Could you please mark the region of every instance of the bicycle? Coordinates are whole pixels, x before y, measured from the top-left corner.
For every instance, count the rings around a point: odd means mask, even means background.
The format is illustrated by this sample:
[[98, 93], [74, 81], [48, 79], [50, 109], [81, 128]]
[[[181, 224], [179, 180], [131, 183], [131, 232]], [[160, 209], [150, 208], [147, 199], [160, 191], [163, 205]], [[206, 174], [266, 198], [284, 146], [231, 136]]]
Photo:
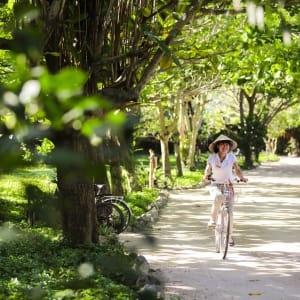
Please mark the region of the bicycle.
[[[94, 191], [95, 193], [95, 197], [96, 215], [99, 225], [104, 225], [111, 229], [114, 232], [118, 234], [124, 231], [127, 227], [129, 223], [128, 217], [126, 217], [123, 211], [118, 204], [110, 198], [108, 199], [102, 198], [99, 196], [98, 185], [94, 185], [95, 187]], [[59, 197], [59, 191], [58, 186], [55, 191], [55, 197]], [[56, 184], [58, 183], [57, 179], [53, 179], [52, 182]]]
[[[224, 196], [223, 200], [219, 209], [216, 223], [215, 232], [215, 244], [216, 252], [221, 254], [222, 258], [225, 259], [227, 255], [230, 237], [230, 231], [232, 219], [234, 196], [234, 190], [232, 184], [218, 184], [213, 182], [212, 178], [211, 181], [221, 192]], [[240, 180], [235, 180], [236, 182], [240, 182]]]
[[98, 221], [100, 225], [104, 225], [113, 230], [111, 231], [113, 231], [118, 234], [122, 232], [125, 225], [125, 218], [121, 209], [116, 205], [114, 203], [108, 202], [97, 201], [96, 197], [95, 199], [96, 211], [96, 216]]
[[[104, 184], [94, 184], [95, 190], [95, 196], [96, 210], [98, 206], [101, 207], [102, 204], [106, 205], [110, 204], [114, 207], [116, 206], [121, 212], [123, 216], [123, 222], [121, 227], [119, 228], [117, 233], [121, 233], [127, 229], [130, 223], [132, 216], [132, 210], [123, 198], [122, 196], [117, 196], [110, 194], [108, 194], [104, 192], [106, 185]], [[101, 205], [98, 204], [96, 203], [100, 203]]]

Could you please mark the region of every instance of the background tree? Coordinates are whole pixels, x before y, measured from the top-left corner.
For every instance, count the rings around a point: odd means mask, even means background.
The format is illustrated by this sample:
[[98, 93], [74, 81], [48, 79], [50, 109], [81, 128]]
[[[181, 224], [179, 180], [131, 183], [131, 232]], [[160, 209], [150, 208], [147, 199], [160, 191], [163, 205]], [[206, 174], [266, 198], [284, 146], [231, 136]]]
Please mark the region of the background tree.
[[290, 14], [290, 20], [286, 14], [281, 20], [277, 14], [266, 11], [265, 17], [260, 25], [254, 24], [246, 25], [242, 31], [235, 31], [234, 37], [235, 41], [242, 37], [243, 43], [239, 48], [224, 57], [222, 66], [227, 83], [239, 85], [239, 105], [240, 119], [237, 127], [232, 126], [228, 129], [235, 131], [236, 137], [239, 141], [241, 149], [245, 156], [245, 164], [250, 168], [253, 164], [253, 153], [257, 160], [258, 154], [264, 147], [264, 139], [266, 135], [268, 126], [277, 113], [295, 104], [299, 101], [299, 74], [296, 68], [299, 62], [296, 58], [299, 48], [296, 42], [284, 43], [280, 22], [285, 19], [287, 25], [288, 23], [294, 32], [299, 32], [299, 24], [295, 22], [294, 16]]

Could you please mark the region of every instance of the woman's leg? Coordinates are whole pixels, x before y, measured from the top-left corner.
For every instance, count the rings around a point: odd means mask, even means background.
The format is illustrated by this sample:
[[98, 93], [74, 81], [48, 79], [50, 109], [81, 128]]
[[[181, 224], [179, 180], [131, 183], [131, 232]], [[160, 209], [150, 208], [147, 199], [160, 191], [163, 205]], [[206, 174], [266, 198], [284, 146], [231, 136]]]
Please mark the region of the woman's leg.
[[214, 186], [210, 188], [210, 194], [213, 200], [213, 202], [211, 210], [211, 214], [209, 224], [209, 226], [214, 224], [215, 223], [216, 223], [218, 212], [222, 203], [224, 199], [224, 196], [221, 191], [217, 186]]

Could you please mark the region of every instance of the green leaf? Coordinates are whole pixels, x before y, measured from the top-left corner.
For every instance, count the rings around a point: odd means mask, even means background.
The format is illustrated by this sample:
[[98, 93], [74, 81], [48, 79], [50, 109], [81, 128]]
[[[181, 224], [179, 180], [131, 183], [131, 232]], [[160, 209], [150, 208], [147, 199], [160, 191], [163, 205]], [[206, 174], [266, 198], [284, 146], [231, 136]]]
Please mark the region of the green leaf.
[[124, 113], [120, 111], [110, 111], [106, 116], [106, 120], [107, 122], [112, 124], [113, 125], [122, 125], [126, 121], [126, 117]]
[[81, 132], [86, 136], [90, 136], [94, 133], [96, 129], [102, 126], [103, 122], [98, 118], [91, 118], [84, 122], [81, 128]]

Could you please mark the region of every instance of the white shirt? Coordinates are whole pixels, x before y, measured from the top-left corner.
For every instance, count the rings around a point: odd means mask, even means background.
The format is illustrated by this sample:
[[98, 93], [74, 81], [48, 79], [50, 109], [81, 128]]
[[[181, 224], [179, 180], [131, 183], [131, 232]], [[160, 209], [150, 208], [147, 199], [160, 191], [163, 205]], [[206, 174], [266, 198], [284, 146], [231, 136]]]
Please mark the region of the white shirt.
[[235, 155], [231, 153], [227, 153], [225, 159], [221, 162], [220, 158], [217, 152], [214, 154], [210, 155], [208, 159], [208, 163], [211, 165], [213, 174], [212, 176], [216, 183], [226, 183], [233, 182], [234, 180], [233, 168], [233, 164], [237, 162], [237, 159]]

